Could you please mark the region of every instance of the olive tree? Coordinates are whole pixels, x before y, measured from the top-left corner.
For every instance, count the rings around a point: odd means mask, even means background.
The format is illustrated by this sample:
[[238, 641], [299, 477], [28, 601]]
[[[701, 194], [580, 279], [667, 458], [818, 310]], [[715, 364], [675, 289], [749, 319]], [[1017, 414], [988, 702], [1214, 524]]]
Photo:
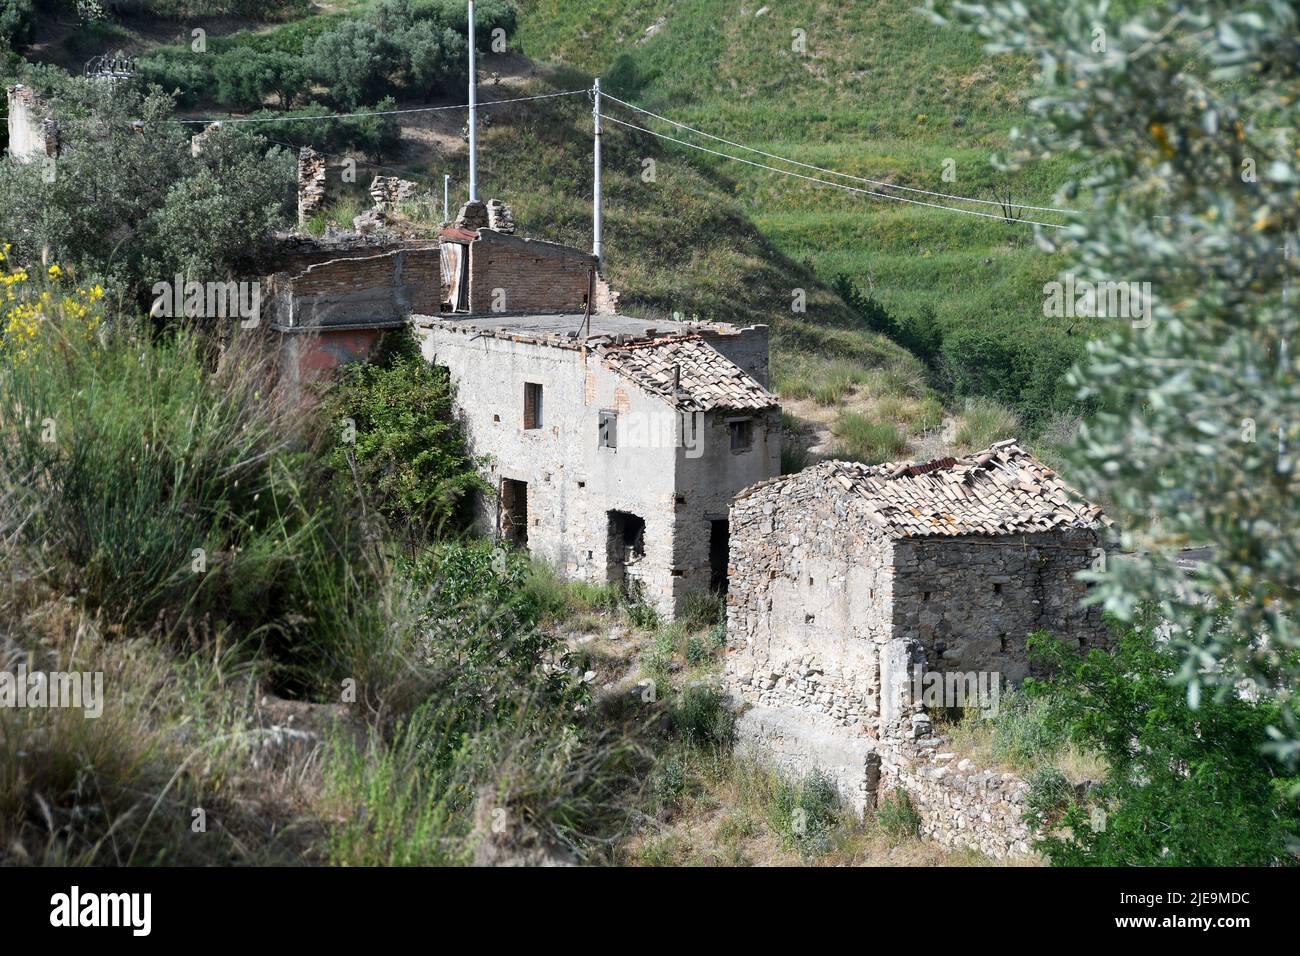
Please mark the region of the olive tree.
[[[1029, 57], [1039, 65], [1031, 128], [1015, 133], [1011, 150], [999, 160], [1011, 166], [1061, 152], [1078, 158], [1077, 175], [1057, 197], [1077, 210], [1066, 229], [1039, 240], [1066, 253], [1076, 277], [1094, 282], [1150, 282], [1150, 296], [1120, 330], [1097, 335], [1070, 377], [1075, 389], [1099, 410], [1085, 422], [1071, 457], [1078, 483], [1110, 503], [1121, 555], [1096, 562], [1092, 599], [1128, 621], [1140, 605], [1154, 606], [1167, 622], [1191, 703], [1248, 678], [1285, 705], [1272, 733], [1272, 752], [1291, 763], [1300, 758], [1300, 733], [1292, 706], [1300, 673], [1296, 624], [1300, 593], [1300, 494], [1295, 463], [1300, 447], [1300, 403], [1295, 282], [1300, 191], [1297, 132], [1300, 127], [1300, 5], [1294, 0], [1154, 2], [1123, 16], [1092, 0], [974, 4], [929, 0], [930, 17], [983, 35], [989, 54]], [[1208, 545], [1211, 554], [1192, 571], [1179, 565], [1179, 549]]]

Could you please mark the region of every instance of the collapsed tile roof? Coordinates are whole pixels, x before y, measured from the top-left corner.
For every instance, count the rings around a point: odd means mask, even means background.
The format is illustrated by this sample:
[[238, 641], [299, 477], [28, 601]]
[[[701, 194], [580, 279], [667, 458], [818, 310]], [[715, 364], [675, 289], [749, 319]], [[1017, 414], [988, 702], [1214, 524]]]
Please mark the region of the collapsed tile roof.
[[[839, 461], [822, 462], [797, 474], [771, 480], [748, 488], [738, 497], [746, 497], [766, 487], [782, 494], [801, 483], [813, 482], [860, 500], [868, 518], [888, 537], [1019, 534], [1050, 531], [1065, 528], [1095, 529], [1111, 521], [1096, 507], [1063, 482], [1057, 474], [1011, 439], [993, 444], [985, 450], [960, 458], [946, 458], [924, 463], [897, 462], [868, 465]], [[786, 483], [786, 490], [774, 487]]]
[[758, 410], [776, 406], [779, 400], [751, 376], [699, 337], [677, 336], [624, 345], [607, 346], [600, 351], [605, 366], [684, 411], [708, 411], [716, 409]]

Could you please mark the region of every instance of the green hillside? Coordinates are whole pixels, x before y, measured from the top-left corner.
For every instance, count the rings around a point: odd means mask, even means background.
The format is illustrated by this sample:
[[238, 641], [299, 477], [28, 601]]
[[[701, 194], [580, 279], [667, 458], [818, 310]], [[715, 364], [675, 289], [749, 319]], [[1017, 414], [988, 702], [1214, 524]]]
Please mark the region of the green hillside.
[[[1051, 206], [1055, 190], [1070, 177], [1068, 157], [1009, 174], [995, 169], [990, 157], [1006, 145], [1009, 131], [1028, 114], [1022, 96], [1030, 81], [1030, 65], [984, 55], [976, 38], [931, 26], [907, 0], [837, 4], [813, 0], [739, 5], [709, 0], [611, 0], [594, 17], [589, 5], [547, 0], [524, 0], [518, 39], [525, 54], [601, 75], [609, 93], [704, 131], [806, 163], [890, 183], [990, 200], [1008, 195], [1016, 202]], [[1041, 315], [1042, 286], [1059, 271], [1060, 261], [1036, 248], [1031, 227], [882, 200], [783, 176], [668, 144], [674, 155], [700, 169], [710, 169], [780, 254], [811, 267], [825, 280], [844, 272], [892, 311], [905, 315], [932, 308], [944, 333], [947, 383], [960, 395], [990, 395], [1014, 404], [1033, 419], [1070, 408], [1069, 396], [1058, 391], [1059, 373], [1079, 349], [1079, 329], [1070, 334]], [[699, 139], [610, 104], [611, 115], [728, 152], [728, 147]], [[806, 34], [806, 53], [794, 51], [798, 29]], [[965, 208], [1001, 215], [1000, 207], [969, 204]], [[943, 179], [946, 159], [956, 180]]]

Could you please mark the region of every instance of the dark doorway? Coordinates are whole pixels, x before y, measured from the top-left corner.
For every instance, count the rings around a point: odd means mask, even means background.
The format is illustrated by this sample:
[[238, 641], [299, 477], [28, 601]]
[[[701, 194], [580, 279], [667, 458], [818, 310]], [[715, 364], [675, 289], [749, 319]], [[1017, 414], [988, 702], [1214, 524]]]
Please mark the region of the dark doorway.
[[608, 514], [608, 536], [607, 540], [608, 574], [610, 583], [622, 585], [626, 582], [627, 569], [645, 558], [645, 545], [644, 541], [645, 523], [644, 519], [631, 513], [611, 510]]
[[712, 519], [710, 523], [709, 558], [710, 564], [710, 589], [717, 593], [725, 594], [728, 585], [729, 543], [729, 527], [727, 519]]
[[528, 544], [528, 515], [527, 496], [528, 486], [526, 482], [512, 479], [502, 479], [501, 486], [500, 521], [500, 531], [502, 538], [522, 549], [526, 549]]

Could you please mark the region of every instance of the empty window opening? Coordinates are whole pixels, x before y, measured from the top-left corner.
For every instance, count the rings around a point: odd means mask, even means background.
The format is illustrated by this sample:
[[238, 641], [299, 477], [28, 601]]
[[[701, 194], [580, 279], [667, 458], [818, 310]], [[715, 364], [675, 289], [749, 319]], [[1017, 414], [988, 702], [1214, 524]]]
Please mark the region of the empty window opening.
[[993, 583], [993, 592], [996, 594], [1002, 592], [1002, 583]]
[[607, 553], [609, 583], [625, 587], [628, 570], [645, 558], [645, 522], [643, 518], [627, 512], [612, 510], [608, 512]]
[[598, 416], [598, 446], [603, 448], [617, 449], [617, 412], [609, 410], [601, 410]]
[[493, 418], [494, 423], [499, 423], [500, 421], [500, 416], [499, 414], [495, 414], [494, 413]]
[[579, 480], [577, 483], [577, 487], [581, 489], [581, 488], [585, 488], [586, 484], [585, 481]]
[[736, 452], [748, 450], [753, 444], [753, 423], [751, 419], [742, 419], [728, 422], [731, 450]]
[[526, 549], [528, 544], [528, 511], [527, 498], [528, 487], [527, 482], [502, 478], [500, 493], [500, 534], [503, 539], [520, 548]]
[[684, 506], [686, 503], [686, 496], [683, 494], [677, 494], [674, 496], [675, 504], [678, 506]]
[[543, 393], [542, 385], [537, 383], [524, 383], [524, 429], [537, 429], [542, 427], [542, 415]]
[[1000, 645], [1001, 650], [1005, 651], [1007, 648], [1007, 635], [1004, 633], [999, 635]]
[[923, 602], [928, 602], [931, 596], [931, 592], [927, 591], [923, 592], [922, 599]]
[[685, 573], [685, 569], [679, 569], [675, 568], [670, 570], [670, 576], [675, 577], [682, 577]]
[[710, 521], [709, 557], [710, 567], [710, 589], [717, 593], [725, 594], [728, 585], [729, 543], [729, 527], [727, 519], [715, 519]]

